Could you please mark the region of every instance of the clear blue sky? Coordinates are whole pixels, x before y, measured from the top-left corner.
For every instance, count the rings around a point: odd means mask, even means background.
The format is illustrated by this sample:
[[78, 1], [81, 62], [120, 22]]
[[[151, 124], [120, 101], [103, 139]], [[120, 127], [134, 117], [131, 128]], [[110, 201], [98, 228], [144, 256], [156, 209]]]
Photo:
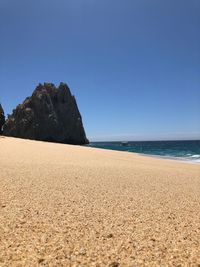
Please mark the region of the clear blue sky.
[[200, 14], [200, 0], [103, 0], [99, 1], [87, 0], [0, 0], [0, 99], [6, 113], [11, 113], [12, 109], [30, 95], [37, 84], [45, 81], [57, 84], [61, 81], [67, 82], [77, 99], [87, 134], [90, 140], [128, 140], [183, 139], [200, 139]]

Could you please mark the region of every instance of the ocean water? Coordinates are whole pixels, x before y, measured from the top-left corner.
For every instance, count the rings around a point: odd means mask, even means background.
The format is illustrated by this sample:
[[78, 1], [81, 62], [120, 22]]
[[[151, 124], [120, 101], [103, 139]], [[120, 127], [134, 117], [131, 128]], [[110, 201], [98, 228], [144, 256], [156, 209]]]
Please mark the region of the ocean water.
[[160, 157], [175, 159], [179, 160], [183, 160], [196, 163], [200, 163], [200, 140], [196, 140], [188, 141], [135, 141], [125, 142], [127, 143], [119, 142], [92, 142], [87, 146], [99, 148], [114, 150], [131, 152], [143, 154]]

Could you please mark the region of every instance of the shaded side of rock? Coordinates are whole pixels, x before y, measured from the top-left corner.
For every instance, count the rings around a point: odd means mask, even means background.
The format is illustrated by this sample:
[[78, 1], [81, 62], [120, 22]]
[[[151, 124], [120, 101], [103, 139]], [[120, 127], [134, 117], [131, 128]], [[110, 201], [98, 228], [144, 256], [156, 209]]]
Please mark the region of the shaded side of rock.
[[67, 85], [61, 82], [58, 88], [52, 83], [45, 83], [43, 84], [39, 84], [34, 91], [31, 97], [26, 98], [24, 102], [16, 107], [5, 123], [3, 131], [4, 135], [28, 139], [56, 142], [70, 144], [84, 144], [88, 143], [84, 129], [81, 116], [75, 98], [71, 93]]
[[4, 111], [1, 104], [0, 105], [0, 134], [2, 134], [3, 125], [5, 124], [5, 118]]

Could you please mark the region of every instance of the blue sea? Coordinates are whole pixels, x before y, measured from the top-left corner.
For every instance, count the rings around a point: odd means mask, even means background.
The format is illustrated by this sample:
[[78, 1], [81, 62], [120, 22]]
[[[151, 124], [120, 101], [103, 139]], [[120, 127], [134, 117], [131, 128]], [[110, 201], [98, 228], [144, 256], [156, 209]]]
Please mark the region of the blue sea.
[[195, 140], [189, 141], [190, 140], [186, 141], [141, 141], [119, 142], [93, 142], [88, 145], [88, 146], [97, 148], [113, 150], [132, 152], [136, 153], [143, 154], [160, 157], [165, 158], [170, 158], [172, 159], [188, 161], [189, 162], [200, 163], [200, 140], [193, 141]]

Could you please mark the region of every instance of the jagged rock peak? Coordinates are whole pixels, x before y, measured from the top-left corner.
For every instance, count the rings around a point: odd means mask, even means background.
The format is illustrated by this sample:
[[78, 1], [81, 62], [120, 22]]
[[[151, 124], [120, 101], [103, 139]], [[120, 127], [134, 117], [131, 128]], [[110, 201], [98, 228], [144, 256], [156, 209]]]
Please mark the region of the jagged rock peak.
[[57, 87], [51, 83], [45, 83], [43, 84], [39, 84], [34, 91], [31, 97], [26, 98], [24, 102], [16, 107], [13, 111], [12, 115], [9, 117], [4, 126], [3, 132], [5, 135], [36, 140], [48, 141], [72, 144], [84, 144], [88, 143], [82, 122], [82, 120], [75, 98], [71, 93], [69, 88], [66, 83], [62, 83]]
[[3, 108], [0, 102], [0, 134], [2, 134], [2, 128], [5, 122], [5, 117]]

